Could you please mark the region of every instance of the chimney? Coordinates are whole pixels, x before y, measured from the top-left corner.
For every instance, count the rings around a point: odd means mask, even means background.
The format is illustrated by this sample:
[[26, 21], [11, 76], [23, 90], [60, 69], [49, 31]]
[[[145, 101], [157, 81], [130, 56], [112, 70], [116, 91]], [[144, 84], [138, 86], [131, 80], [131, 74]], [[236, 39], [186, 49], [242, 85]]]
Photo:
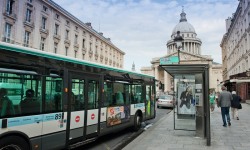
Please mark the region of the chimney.
[[111, 41], [111, 39], [109, 38], [105, 38], [109, 41]]
[[98, 33], [102, 36], [103, 36], [103, 33], [101, 32]]
[[92, 28], [92, 27], [90, 22], [86, 22], [88, 23], [84, 23], [91, 28]]

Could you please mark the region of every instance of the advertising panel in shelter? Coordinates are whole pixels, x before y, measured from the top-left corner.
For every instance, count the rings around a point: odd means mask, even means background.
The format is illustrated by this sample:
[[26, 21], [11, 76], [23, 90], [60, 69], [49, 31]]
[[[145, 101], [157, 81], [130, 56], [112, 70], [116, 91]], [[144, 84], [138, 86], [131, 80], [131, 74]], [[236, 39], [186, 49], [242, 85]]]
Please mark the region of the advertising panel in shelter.
[[195, 89], [195, 84], [191, 82], [179, 82], [178, 85], [178, 107], [177, 105], [178, 110], [178, 114], [195, 114], [195, 102], [194, 95]]

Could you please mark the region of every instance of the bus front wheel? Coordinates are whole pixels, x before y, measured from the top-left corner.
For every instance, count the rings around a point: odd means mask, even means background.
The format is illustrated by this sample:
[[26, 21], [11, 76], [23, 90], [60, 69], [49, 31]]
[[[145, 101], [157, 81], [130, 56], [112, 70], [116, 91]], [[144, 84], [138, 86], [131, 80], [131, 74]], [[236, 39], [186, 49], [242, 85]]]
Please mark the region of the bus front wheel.
[[141, 114], [140, 116], [139, 113], [137, 113], [135, 114], [134, 123], [134, 130], [137, 131], [141, 128], [142, 120]]
[[10, 149], [13, 150], [28, 150], [30, 149], [27, 142], [26, 141], [26, 140], [20, 137], [16, 136], [9, 136], [7, 137], [6, 137], [2, 139], [0, 139], [0, 149], [3, 150], [1, 149], [6, 150], [4, 149], [8, 150]]

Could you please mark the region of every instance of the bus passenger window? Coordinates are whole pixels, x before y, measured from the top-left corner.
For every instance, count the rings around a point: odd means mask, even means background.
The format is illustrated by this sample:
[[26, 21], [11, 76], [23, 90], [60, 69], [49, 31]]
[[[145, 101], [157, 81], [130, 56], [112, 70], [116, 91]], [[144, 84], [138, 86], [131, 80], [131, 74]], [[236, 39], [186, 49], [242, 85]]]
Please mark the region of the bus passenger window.
[[124, 105], [124, 99], [123, 94], [119, 91], [114, 95], [116, 95], [115, 98], [116, 101], [116, 105]]
[[61, 94], [58, 93], [54, 95], [54, 107], [56, 111], [60, 111], [61, 109]]
[[1, 88], [0, 91], [0, 117], [8, 116], [13, 115], [15, 115], [14, 107], [12, 101], [8, 98], [7, 94], [7, 90], [5, 88]]
[[21, 113], [24, 114], [29, 114], [36, 113], [40, 112], [40, 104], [34, 96], [35, 93], [34, 90], [30, 89], [29, 88], [26, 92], [25, 99], [21, 101], [20, 105], [21, 109]]
[[45, 97], [45, 111], [48, 112], [57, 112], [62, 110], [62, 86], [63, 86], [62, 82], [62, 78], [58, 77], [46, 77], [46, 87], [45, 92], [46, 90]]

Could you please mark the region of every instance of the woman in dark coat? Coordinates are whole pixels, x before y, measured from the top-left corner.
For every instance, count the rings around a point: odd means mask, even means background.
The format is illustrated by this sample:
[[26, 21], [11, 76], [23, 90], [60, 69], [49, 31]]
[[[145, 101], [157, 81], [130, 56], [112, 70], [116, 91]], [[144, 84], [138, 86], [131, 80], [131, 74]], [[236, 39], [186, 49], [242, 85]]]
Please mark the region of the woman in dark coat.
[[239, 120], [238, 109], [240, 104], [241, 98], [241, 97], [237, 95], [235, 91], [232, 91], [232, 95], [233, 99], [231, 102], [231, 108], [232, 116], [233, 120], [235, 117], [238, 121]]

